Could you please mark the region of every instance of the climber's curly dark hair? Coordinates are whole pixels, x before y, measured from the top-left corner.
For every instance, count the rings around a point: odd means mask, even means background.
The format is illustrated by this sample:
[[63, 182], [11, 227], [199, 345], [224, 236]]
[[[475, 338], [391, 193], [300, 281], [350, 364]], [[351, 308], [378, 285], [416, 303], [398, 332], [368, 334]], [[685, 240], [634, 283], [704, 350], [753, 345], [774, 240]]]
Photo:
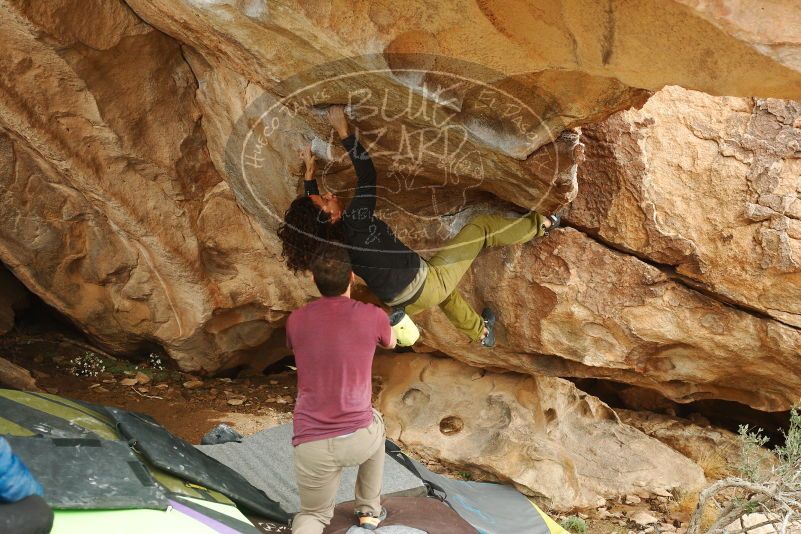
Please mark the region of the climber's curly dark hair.
[[344, 243], [344, 236], [340, 223], [331, 223], [329, 215], [314, 204], [310, 197], [302, 196], [297, 198], [291, 203], [284, 216], [284, 221], [279, 227], [277, 234], [282, 244], [282, 255], [290, 269], [294, 272], [300, 272], [309, 270], [318, 250], [322, 246], [333, 242]]

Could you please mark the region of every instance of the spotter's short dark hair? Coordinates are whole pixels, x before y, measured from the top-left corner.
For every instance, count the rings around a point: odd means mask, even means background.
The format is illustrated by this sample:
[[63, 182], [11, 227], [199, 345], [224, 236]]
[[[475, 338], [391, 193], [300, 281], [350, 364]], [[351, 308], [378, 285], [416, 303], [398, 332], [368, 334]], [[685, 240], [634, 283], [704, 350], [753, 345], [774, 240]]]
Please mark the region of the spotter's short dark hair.
[[317, 252], [311, 266], [311, 270], [315, 284], [322, 296], [335, 296], [342, 295], [348, 288], [351, 278], [352, 267], [348, 253], [341, 244], [328, 244], [322, 246]]

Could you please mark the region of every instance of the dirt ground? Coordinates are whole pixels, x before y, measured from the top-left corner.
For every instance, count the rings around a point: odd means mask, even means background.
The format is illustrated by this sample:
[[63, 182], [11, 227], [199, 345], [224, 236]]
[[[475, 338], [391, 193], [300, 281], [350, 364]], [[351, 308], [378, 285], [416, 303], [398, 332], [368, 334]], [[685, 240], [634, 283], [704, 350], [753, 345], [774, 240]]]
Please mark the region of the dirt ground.
[[40, 388], [47, 392], [88, 402], [113, 406], [150, 415], [173, 433], [194, 444], [199, 444], [201, 437], [219, 423], [227, 423], [245, 436], [265, 428], [290, 421], [296, 393], [296, 376], [291, 368], [286, 367], [268, 376], [263, 375], [246, 378], [220, 378], [206, 379], [166, 368], [163, 364], [166, 358], [157, 355], [138, 364], [108, 357], [82, 342], [60, 334], [46, 335], [15, 332], [0, 339], [0, 356], [30, 370]]
[[[151, 416], [171, 432], [194, 444], [199, 444], [203, 435], [220, 423], [226, 423], [245, 436], [269, 427], [291, 421], [296, 391], [296, 373], [290, 365], [279, 366], [273, 373], [230, 378], [203, 378], [164, 367], [166, 357], [154, 354], [137, 363], [112, 358], [75, 337], [59, 333], [18, 330], [0, 338], [0, 356], [30, 370], [40, 388], [47, 392], [92, 403], [113, 406]], [[673, 513], [670, 498], [643, 495], [642, 502], [635, 506], [610, 501], [605, 508], [582, 514], [589, 534], [622, 534], [652, 532], [681, 532], [687, 521], [686, 514]], [[638, 511], [645, 511], [660, 519], [657, 528], [636, 527], [630, 519]], [[430, 469], [455, 478], [470, 476], [426, 461]], [[552, 514], [558, 521], [569, 514]]]

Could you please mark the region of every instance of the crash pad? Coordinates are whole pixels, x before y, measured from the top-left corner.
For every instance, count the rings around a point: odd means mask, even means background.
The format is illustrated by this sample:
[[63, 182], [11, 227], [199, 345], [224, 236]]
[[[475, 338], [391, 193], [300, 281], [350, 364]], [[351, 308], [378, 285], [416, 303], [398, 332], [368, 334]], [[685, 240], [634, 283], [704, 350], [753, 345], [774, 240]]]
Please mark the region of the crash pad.
[[[301, 509], [294, 472], [293, 449], [291, 442], [293, 428], [290, 423], [269, 428], [244, 438], [241, 443], [234, 442], [216, 445], [198, 446], [201, 451], [240, 473], [254, 486], [263, 490], [279, 502], [284, 510], [293, 513]], [[427, 491], [422, 480], [390, 458], [386, 456], [383, 495], [416, 496], [426, 495]], [[357, 468], [344, 468], [336, 502], [343, 502], [353, 500]]]
[[162, 488], [153, 478], [147, 469], [135, 456], [126, 442], [96, 439], [5, 436], [12, 448], [46, 490], [44, 498], [52, 508], [79, 509], [123, 509], [144, 508], [165, 510], [168, 504], [166, 495]]

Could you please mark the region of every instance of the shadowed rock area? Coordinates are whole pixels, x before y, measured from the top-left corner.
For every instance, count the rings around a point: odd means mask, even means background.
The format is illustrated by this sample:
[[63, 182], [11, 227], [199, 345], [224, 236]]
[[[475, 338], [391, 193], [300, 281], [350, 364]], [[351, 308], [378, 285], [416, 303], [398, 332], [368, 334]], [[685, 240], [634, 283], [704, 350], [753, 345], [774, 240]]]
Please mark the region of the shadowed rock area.
[[6, 269], [0, 264], [0, 335], [5, 334], [13, 328], [15, 320], [16, 313], [26, 308], [29, 304], [28, 293], [22, 284]]

